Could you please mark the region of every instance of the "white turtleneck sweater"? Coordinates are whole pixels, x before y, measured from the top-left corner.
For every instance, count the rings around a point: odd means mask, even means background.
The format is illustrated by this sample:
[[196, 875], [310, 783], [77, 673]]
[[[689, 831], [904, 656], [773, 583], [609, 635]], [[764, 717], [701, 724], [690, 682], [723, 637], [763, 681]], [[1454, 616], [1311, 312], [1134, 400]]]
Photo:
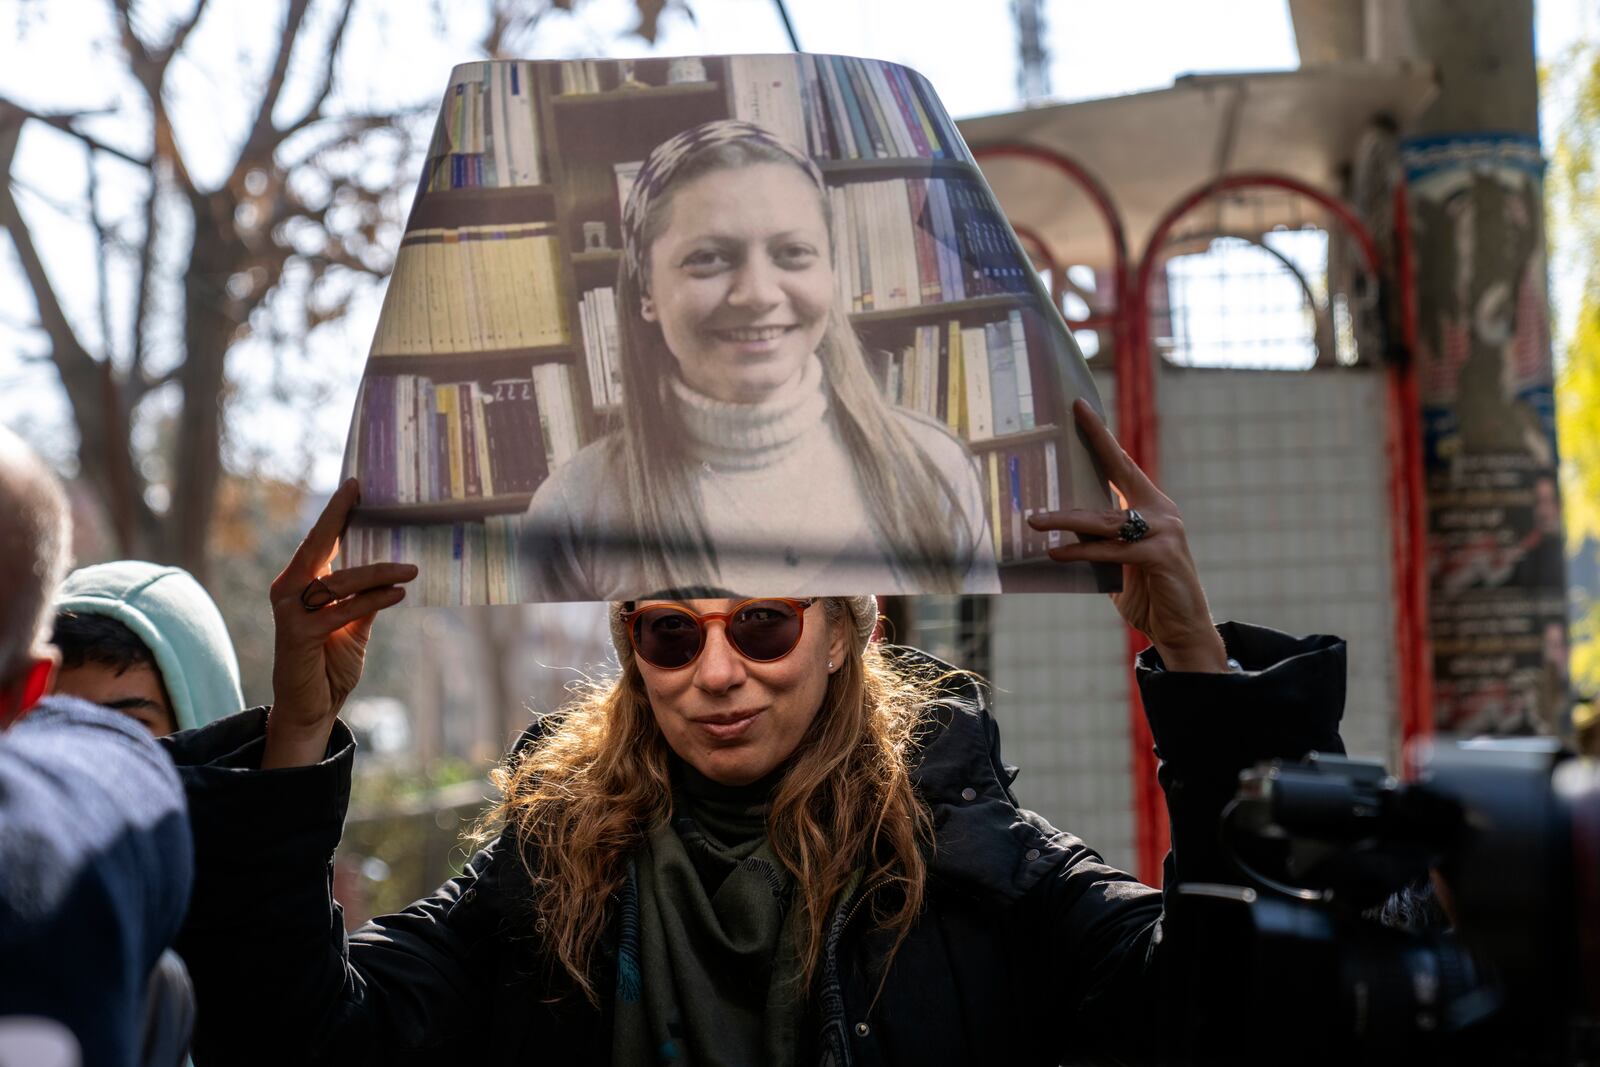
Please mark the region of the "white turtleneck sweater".
[[[895, 560], [877, 526], [832, 411], [819, 360], [813, 357], [793, 381], [759, 404], [728, 403], [705, 396], [674, 376], [665, 402], [677, 404], [687, 435], [686, 450], [694, 467], [694, 490], [717, 554], [718, 574], [696, 576], [695, 584], [743, 595], [814, 595], [899, 594], [926, 592]], [[608, 600], [638, 598], [660, 590], [647, 588], [642, 554], [626, 545], [651, 539], [631, 537], [616, 438], [594, 442], [552, 473], [534, 496], [526, 517], [530, 538], [522, 569], [529, 600]], [[958, 529], [962, 591], [974, 594], [1000, 591], [982, 486], [974, 461], [960, 441], [935, 421], [895, 408], [892, 415], [955, 486], [961, 512], [950, 517]]]

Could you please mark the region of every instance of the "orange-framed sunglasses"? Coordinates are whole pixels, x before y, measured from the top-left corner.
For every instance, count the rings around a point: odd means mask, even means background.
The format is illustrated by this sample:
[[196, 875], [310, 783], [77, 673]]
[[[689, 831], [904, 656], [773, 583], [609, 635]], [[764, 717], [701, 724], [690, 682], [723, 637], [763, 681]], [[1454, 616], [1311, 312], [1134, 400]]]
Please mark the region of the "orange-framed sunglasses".
[[681, 605], [660, 603], [621, 614], [636, 655], [647, 664], [662, 670], [682, 669], [694, 663], [705, 647], [707, 627], [712, 621], [722, 621], [727, 642], [744, 658], [757, 662], [771, 662], [784, 658], [796, 648], [804, 631], [805, 611], [820, 598], [801, 599], [770, 597], [744, 600], [725, 612], [699, 614]]

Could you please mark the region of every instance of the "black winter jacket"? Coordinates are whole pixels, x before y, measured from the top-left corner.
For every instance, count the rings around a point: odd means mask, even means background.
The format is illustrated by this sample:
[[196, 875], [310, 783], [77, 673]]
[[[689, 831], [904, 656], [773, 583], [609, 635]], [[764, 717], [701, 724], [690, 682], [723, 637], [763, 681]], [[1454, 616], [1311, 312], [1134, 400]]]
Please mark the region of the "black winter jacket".
[[[215, 1064], [484, 1064], [503, 1067], [608, 1062], [610, 1020], [574, 995], [551, 1001], [537, 936], [527, 922], [528, 877], [517, 858], [498, 846], [478, 852], [460, 875], [401, 913], [378, 918], [347, 938], [330, 892], [332, 858], [345, 812], [354, 745], [343, 725], [336, 728], [324, 763], [304, 768], [259, 771], [266, 710], [255, 708], [169, 741], [189, 793], [198, 862], [194, 901], [179, 946], [192, 971], [198, 996], [197, 1067]], [[932, 811], [936, 839], [924, 911], [902, 946], [875, 1002], [884, 939], [862, 916], [870, 889], [841, 905], [832, 924], [817, 1010], [823, 1060], [855, 1065], [1036, 1064], [1147, 1058], [1155, 1047], [1161, 968], [1174, 937], [1159, 935], [1162, 894], [1104, 863], [1086, 844], [1017, 804], [983, 690], [970, 684], [937, 705], [914, 781]], [[1165, 672], [1152, 650], [1138, 660], [1139, 683], [1157, 747], [1173, 827], [1166, 879], [1226, 880], [1228, 869], [1215, 844], [1215, 823], [1241, 769], [1261, 759], [1343, 750], [1337, 732], [1344, 695], [1345, 645], [1332, 637], [1297, 638], [1228, 623], [1220, 630], [1245, 673], [1210, 675]]]

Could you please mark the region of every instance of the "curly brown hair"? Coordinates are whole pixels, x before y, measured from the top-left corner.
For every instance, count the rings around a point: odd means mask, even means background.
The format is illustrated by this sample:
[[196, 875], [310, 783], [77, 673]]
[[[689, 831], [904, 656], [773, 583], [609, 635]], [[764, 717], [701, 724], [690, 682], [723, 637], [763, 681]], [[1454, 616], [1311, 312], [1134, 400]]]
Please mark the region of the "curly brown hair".
[[[801, 988], [810, 990], [820, 965], [831, 909], [859, 869], [863, 886], [897, 888], [899, 892], [874, 894], [874, 921], [894, 935], [888, 959], [892, 959], [921, 909], [932, 830], [929, 813], [909, 778], [918, 733], [938, 684], [936, 675], [891, 662], [877, 644], [860, 650], [853, 642], [840, 668], [830, 677], [821, 709], [802, 739], [772, 795], [767, 827], [775, 854], [795, 877]], [[611, 683], [590, 685], [565, 707], [549, 735], [513, 755], [494, 777], [503, 797], [480, 825], [480, 835], [509, 834], [533, 882], [533, 923], [553, 959], [592, 1003], [601, 1001], [592, 976], [594, 953], [610, 914], [595, 902], [608, 901], [625, 885], [627, 859], [672, 813], [669, 748], [656, 723], [641, 675], [630, 649], [622, 649], [622, 673]], [[824, 600], [830, 625], [848, 617], [844, 599]]]

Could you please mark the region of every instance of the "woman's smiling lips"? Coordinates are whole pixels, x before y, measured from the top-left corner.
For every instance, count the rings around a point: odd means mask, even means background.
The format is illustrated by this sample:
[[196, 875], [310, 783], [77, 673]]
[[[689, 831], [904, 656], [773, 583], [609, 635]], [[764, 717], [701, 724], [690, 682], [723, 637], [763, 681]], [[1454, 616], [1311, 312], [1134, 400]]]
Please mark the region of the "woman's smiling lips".
[[712, 330], [711, 334], [719, 341], [747, 349], [764, 350], [800, 327], [792, 325], [744, 327]]
[[715, 740], [723, 741], [736, 739], [744, 735], [761, 715], [763, 708], [748, 711], [732, 712], [691, 720]]

